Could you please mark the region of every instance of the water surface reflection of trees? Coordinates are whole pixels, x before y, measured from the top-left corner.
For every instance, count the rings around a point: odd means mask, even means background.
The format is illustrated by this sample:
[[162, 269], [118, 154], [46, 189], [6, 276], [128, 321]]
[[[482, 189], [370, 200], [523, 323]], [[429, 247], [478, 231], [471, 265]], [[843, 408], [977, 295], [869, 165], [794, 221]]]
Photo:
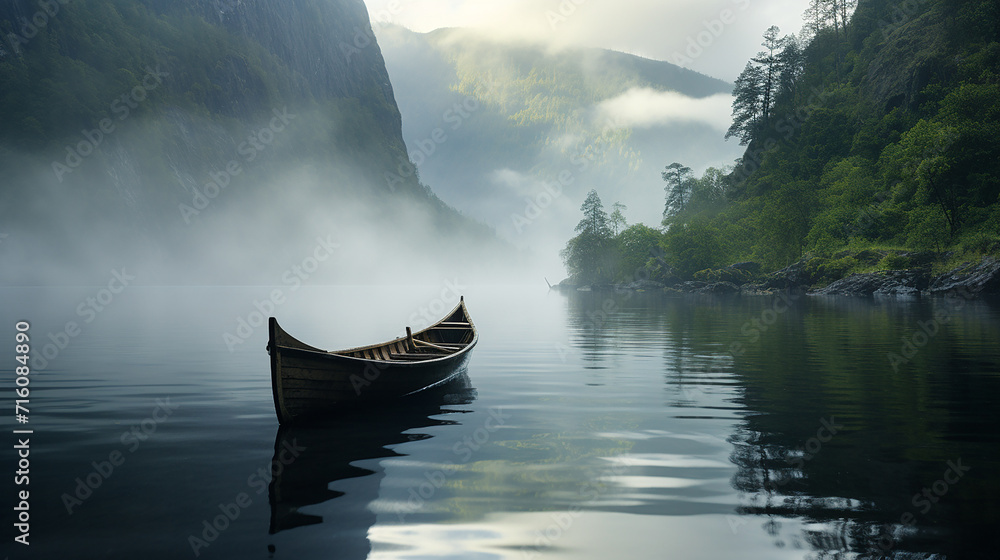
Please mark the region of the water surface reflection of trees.
[[[775, 298], [672, 297], [591, 292], [568, 296], [569, 321], [584, 359], [598, 367], [624, 344], [651, 345], [663, 352], [667, 382], [697, 401], [698, 391], [719, 383], [738, 383], [737, 403], [746, 415], [731, 439], [734, 448], [731, 459], [739, 468], [731, 483], [742, 495], [744, 520], [760, 519], [779, 546], [804, 546], [822, 559], [852, 552], [866, 557], [980, 557], [993, 549], [992, 529], [1000, 519], [1000, 427], [1000, 314], [996, 303], [937, 299], [916, 301], [802, 297], [776, 315]], [[809, 528], [793, 543], [778, 540], [782, 517], [809, 521]], [[601, 324], [593, 317], [608, 317]]]

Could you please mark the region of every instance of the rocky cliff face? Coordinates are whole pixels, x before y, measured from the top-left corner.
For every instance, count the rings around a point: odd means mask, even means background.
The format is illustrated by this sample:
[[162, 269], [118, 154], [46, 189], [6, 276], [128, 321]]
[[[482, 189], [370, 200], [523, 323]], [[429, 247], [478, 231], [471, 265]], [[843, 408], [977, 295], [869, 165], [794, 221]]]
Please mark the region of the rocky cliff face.
[[[0, 69], [4, 81], [0, 93], [11, 93], [6, 104], [0, 102], [0, 115], [9, 126], [0, 137], [0, 143], [19, 150], [24, 145], [44, 146], [57, 155], [67, 145], [74, 148], [80, 129], [95, 130], [103, 116], [114, 119], [124, 104], [115, 101], [140, 86], [148, 68], [163, 69], [165, 80], [140, 92], [141, 98], [125, 101], [131, 110], [122, 115], [123, 122], [141, 114], [176, 126], [176, 109], [203, 122], [157, 131], [169, 138], [168, 168], [185, 159], [182, 148], [203, 154], [212, 151], [222, 126], [232, 137], [243, 132], [238, 125], [257, 126], [274, 108], [316, 109], [336, 124], [341, 136], [363, 136], [393, 161], [406, 152], [401, 132], [401, 120], [382, 55], [373, 33], [364, 3], [360, 0], [99, 0], [88, 2], [10, 0], [0, 5], [0, 62], [10, 66]], [[99, 144], [79, 150], [106, 156]], [[311, 143], [318, 153], [326, 154], [323, 146]], [[118, 133], [128, 123], [115, 123]], [[56, 177], [61, 181], [74, 170]]]
[[230, 31], [262, 46], [291, 71], [302, 94], [319, 100], [331, 97], [357, 99], [376, 114], [381, 132], [402, 147], [401, 120], [380, 48], [374, 37], [366, 6], [361, 0], [193, 0], [194, 5], [207, 21], [212, 21]]
[[[263, 243], [320, 221], [349, 223], [368, 211], [374, 216], [362, 224], [378, 230], [401, 226], [403, 213], [433, 235], [464, 232], [472, 242], [490, 234], [462, 217], [419, 183], [402, 138], [401, 116], [363, 0], [9, 0], [0, 5], [0, 174], [8, 179], [0, 187], [0, 223], [18, 239], [44, 240], [45, 248], [31, 247], [35, 255], [70, 255], [81, 260], [142, 240], [142, 253], [163, 249], [172, 254], [200, 255], [207, 236], [213, 245]], [[189, 227], [200, 223], [208, 228], [195, 236]], [[18, 251], [18, 245], [8, 242], [5, 251]]]

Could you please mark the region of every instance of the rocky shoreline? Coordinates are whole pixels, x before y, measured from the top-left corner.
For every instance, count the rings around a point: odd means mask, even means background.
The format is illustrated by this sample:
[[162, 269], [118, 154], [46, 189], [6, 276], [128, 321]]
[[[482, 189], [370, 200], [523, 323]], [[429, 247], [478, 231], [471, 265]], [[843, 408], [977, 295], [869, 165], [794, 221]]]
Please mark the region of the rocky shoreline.
[[664, 281], [642, 280], [612, 285], [578, 285], [568, 278], [551, 289], [567, 291], [591, 291], [604, 290], [660, 292], [669, 293], [767, 295], [790, 292], [821, 296], [886, 297], [901, 297], [905, 298], [943, 296], [950, 293], [960, 293], [968, 299], [1000, 294], [1000, 258], [986, 257], [978, 262], [965, 262], [942, 274], [933, 275], [931, 271], [931, 258], [922, 252], [903, 255], [915, 267], [874, 272], [852, 273], [838, 276], [836, 262], [827, 260], [818, 265], [815, 258], [808, 257], [773, 273], [760, 274], [760, 265], [756, 263], [738, 263], [722, 269], [698, 272], [696, 280], [685, 281], [678, 278], [669, 278]]

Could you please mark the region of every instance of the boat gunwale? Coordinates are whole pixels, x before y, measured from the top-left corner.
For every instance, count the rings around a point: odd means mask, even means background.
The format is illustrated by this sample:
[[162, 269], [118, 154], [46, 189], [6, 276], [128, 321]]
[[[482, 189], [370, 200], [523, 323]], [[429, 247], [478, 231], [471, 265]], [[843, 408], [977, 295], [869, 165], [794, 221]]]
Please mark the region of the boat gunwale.
[[472, 330], [473, 338], [469, 343], [452, 343], [456, 344], [466, 344], [463, 348], [449, 355], [413, 361], [375, 359], [350, 356], [345, 354], [386, 347], [407, 340], [407, 337], [398, 337], [389, 341], [368, 345], [333, 351], [326, 351], [304, 343], [284, 330], [280, 325], [275, 324], [287, 336], [296, 342], [312, 349], [291, 347], [282, 345], [275, 345], [274, 351], [279, 351], [283, 353], [301, 353], [311, 358], [338, 359], [363, 363], [389, 364], [396, 366], [417, 367], [425, 364], [436, 363], [456, 358], [464, 354], [473, 348], [478, 341], [478, 332], [466, 308], [463, 296], [458, 304], [441, 319], [429, 326], [414, 333], [414, 336], [430, 331], [449, 320], [457, 311], [462, 310], [464, 316], [469, 325], [468, 330]]
[[[436, 363], [440, 361], [453, 359], [462, 355], [472, 349], [478, 339], [478, 335], [476, 335], [473, 341], [462, 349], [452, 354], [423, 360], [404, 361], [400, 360], [391, 360], [360, 358], [352, 356], [346, 356], [336, 352], [315, 351], [285, 346], [277, 346], [281, 353], [286, 354], [300, 354], [313, 358], [335, 360], [333, 361], [342, 360], [364, 363], [390, 364], [394, 366], [398, 366], [413, 367], [431, 363]], [[385, 344], [390, 344], [406, 338], [391, 341]], [[382, 346], [381, 344], [375, 347]]]

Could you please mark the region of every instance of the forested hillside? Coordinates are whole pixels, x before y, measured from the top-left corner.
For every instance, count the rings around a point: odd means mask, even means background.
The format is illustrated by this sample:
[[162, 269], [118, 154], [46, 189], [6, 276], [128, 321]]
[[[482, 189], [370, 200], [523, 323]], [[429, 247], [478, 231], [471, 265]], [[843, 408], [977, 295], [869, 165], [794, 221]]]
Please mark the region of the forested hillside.
[[[390, 24], [377, 30], [404, 122], [404, 134], [424, 179], [445, 200], [490, 223], [525, 246], [551, 252], [574, 220], [577, 202], [591, 188], [612, 184], [623, 202], [633, 204], [632, 213], [648, 220], [657, 214], [640, 206], [664, 154], [675, 154], [702, 168], [730, 161], [740, 153], [735, 142], [727, 146], [718, 130], [725, 128], [724, 118], [704, 119], [706, 113], [723, 114], [733, 84], [667, 63], [604, 49], [567, 48], [555, 51], [545, 45], [500, 40], [469, 29], [451, 28], [420, 34]], [[561, 186], [565, 194], [545, 210], [544, 219], [528, 221], [525, 198], [536, 199], [544, 182], [553, 182], [566, 170], [573, 174], [573, 184]], [[447, 139], [431, 143], [431, 132], [441, 128]], [[617, 119], [618, 113], [627, 113], [632, 119]]]
[[[809, 255], [831, 271], [828, 280], [852, 271], [903, 268], [931, 259], [937, 268], [1000, 251], [1000, 7], [993, 1], [930, 0], [918, 2], [860, 0], [852, 15], [849, 1], [816, 2], [806, 16], [808, 37], [785, 36], [775, 27], [764, 33], [762, 52], [750, 62], [735, 84], [731, 137], [748, 146], [745, 155], [729, 170], [712, 169], [699, 179], [680, 163], [665, 169], [664, 237], [659, 241], [666, 262], [683, 275], [719, 268], [738, 261], [757, 261], [773, 271]], [[869, 262], [855, 257], [867, 249]], [[619, 280], [634, 270], [617, 270]]]

